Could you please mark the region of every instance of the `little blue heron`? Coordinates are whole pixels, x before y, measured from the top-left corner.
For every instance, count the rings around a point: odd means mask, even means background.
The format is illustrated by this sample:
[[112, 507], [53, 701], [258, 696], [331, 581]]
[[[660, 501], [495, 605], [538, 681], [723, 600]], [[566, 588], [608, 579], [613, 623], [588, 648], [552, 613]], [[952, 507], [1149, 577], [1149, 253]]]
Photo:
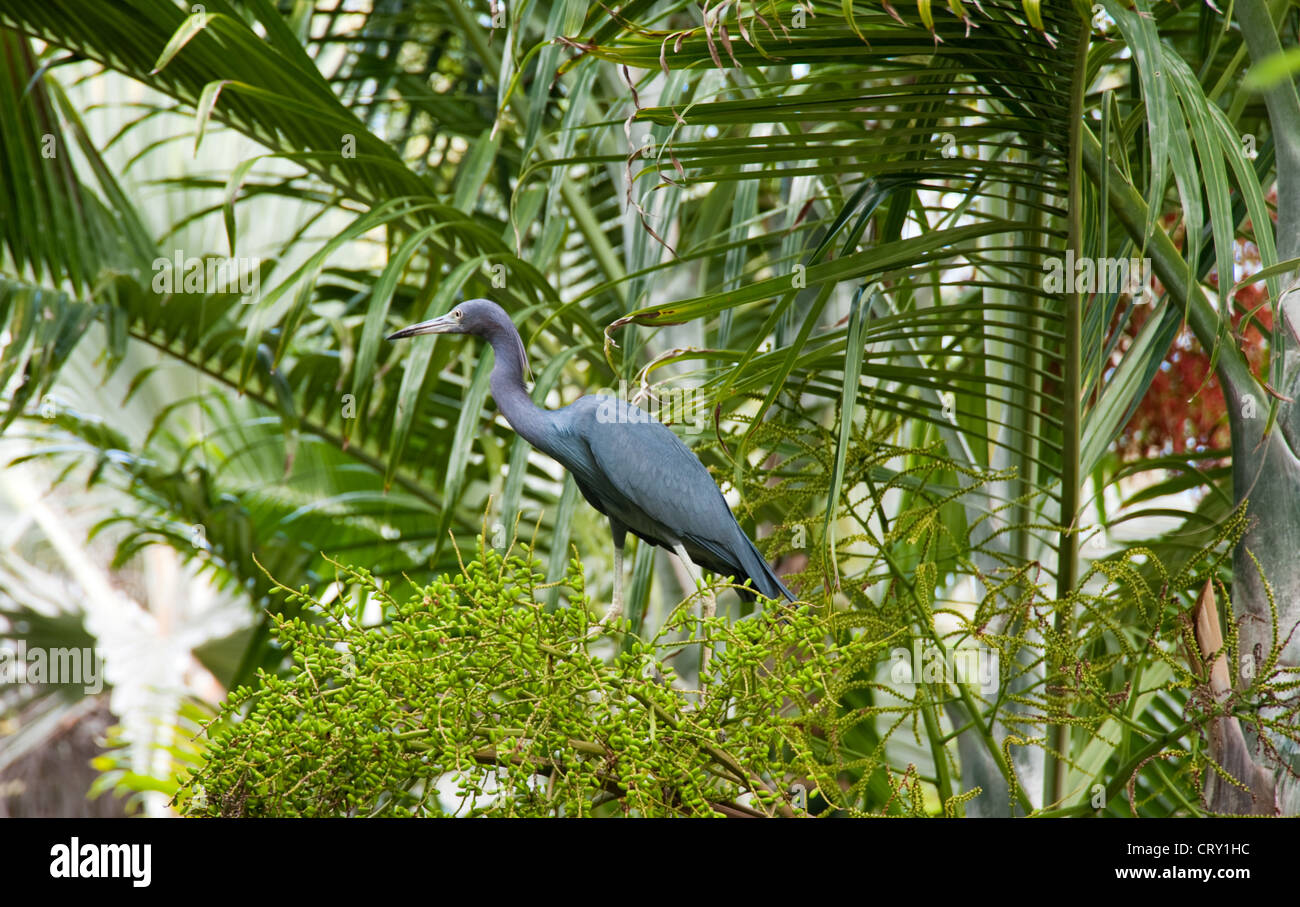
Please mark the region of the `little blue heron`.
[[[768, 598], [795, 599], [739, 525], [705, 466], [674, 432], [629, 402], [590, 395], [556, 411], [536, 407], [523, 385], [526, 354], [518, 331], [503, 308], [488, 299], [473, 299], [459, 305], [446, 315], [404, 328], [389, 336], [389, 341], [426, 334], [469, 334], [485, 338], [496, 354], [489, 385], [495, 402], [513, 430], [537, 449], [554, 458], [570, 472], [586, 501], [609, 519], [614, 545], [614, 599], [601, 624], [607, 627], [623, 614], [622, 573], [626, 532], [677, 554], [694, 582], [700, 581], [698, 566], [741, 583], [749, 579], [755, 590]], [[711, 617], [715, 606], [710, 595], [703, 605], [703, 616]], [[739, 592], [748, 602], [755, 599], [754, 591], [742, 585]]]

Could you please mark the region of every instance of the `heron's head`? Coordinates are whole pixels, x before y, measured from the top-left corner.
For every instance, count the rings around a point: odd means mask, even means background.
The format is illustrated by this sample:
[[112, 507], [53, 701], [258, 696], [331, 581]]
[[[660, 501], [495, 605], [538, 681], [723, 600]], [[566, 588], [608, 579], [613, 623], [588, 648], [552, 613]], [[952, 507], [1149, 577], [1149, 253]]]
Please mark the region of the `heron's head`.
[[519, 334], [505, 310], [491, 300], [479, 298], [465, 301], [443, 316], [407, 327], [387, 336], [389, 341], [427, 334], [470, 334], [485, 338], [491, 342], [499, 357], [505, 349], [518, 361], [514, 367], [531, 375], [524, 346]]
[[389, 341], [427, 334], [470, 334], [490, 338], [493, 328], [511, 324], [508, 316], [500, 306], [488, 299], [473, 299], [461, 303], [445, 315], [406, 327], [388, 336]]

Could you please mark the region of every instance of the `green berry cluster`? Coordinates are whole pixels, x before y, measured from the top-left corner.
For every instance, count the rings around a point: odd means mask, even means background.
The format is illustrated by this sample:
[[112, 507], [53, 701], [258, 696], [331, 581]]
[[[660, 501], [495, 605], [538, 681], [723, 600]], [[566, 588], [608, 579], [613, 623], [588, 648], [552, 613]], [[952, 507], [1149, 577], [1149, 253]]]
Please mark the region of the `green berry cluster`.
[[[540, 562], [480, 547], [459, 576], [441, 578], [402, 597], [361, 569], [339, 566], [351, 594], [323, 605], [303, 591], [281, 590], [302, 606], [297, 617], [275, 619], [274, 637], [292, 656], [291, 670], [260, 674], [256, 687], [235, 690], [209, 728], [205, 762], [184, 784], [177, 798], [185, 814], [215, 816], [681, 816], [806, 814], [807, 790], [833, 789], [843, 760], [828, 752], [827, 732], [864, 717], [846, 715], [838, 700], [850, 678], [879, 653], [869, 633], [837, 642], [811, 607], [770, 605], [760, 616], [732, 623], [717, 617], [706, 624], [680, 608], [653, 640], [629, 638], [615, 654], [596, 633], [576, 561], [562, 583], [568, 606], [548, 610], [535, 602], [543, 579]], [[715, 652], [702, 683], [684, 684], [673, 667], [678, 654], [706, 637]], [[381, 603], [385, 619], [372, 627], [355, 619], [366, 599]]]

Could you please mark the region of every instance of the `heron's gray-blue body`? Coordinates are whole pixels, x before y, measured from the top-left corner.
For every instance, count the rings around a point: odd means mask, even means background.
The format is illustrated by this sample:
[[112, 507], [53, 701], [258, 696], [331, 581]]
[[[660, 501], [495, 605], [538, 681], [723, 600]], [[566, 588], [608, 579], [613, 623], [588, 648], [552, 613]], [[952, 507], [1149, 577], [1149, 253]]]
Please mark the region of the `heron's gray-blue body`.
[[546, 436], [531, 442], [561, 463], [573, 476], [586, 501], [609, 518], [616, 546], [622, 548], [624, 533], [628, 531], [647, 542], [669, 550], [681, 543], [694, 563], [718, 575], [751, 580], [755, 589], [767, 597], [794, 599], [737, 522], [708, 470], [670, 428], [651, 418], [634, 405], [613, 397], [587, 396], [553, 413], [555, 417]]

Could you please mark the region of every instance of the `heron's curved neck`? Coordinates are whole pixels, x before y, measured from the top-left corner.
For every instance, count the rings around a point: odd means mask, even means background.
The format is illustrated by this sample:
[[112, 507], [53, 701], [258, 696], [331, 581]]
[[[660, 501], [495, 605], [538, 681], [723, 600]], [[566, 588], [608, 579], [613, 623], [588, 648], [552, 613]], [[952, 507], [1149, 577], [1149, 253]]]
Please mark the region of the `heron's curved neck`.
[[545, 417], [546, 411], [536, 406], [524, 386], [523, 377], [526, 367], [522, 342], [514, 326], [499, 325], [486, 338], [494, 352], [495, 359], [490, 379], [490, 387], [494, 401], [512, 428], [534, 446], [543, 440], [548, 423]]

